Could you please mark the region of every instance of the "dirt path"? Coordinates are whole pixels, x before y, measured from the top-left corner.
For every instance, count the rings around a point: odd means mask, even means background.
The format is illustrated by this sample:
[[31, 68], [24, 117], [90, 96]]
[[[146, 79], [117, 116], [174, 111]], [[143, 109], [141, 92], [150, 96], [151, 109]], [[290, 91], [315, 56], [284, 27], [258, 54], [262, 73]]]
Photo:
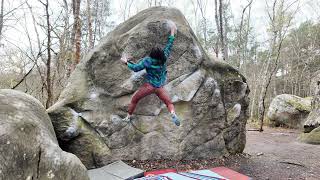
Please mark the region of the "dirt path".
[[320, 145], [311, 145], [297, 142], [297, 138], [300, 132], [297, 130], [278, 128], [271, 128], [265, 127], [262, 133], [255, 131], [247, 131], [247, 140], [246, 147], [243, 154], [241, 154], [220, 159], [193, 160], [179, 161], [168, 160], [148, 161], [127, 161], [128, 164], [135, 167], [146, 170], [151, 170], [169, 168], [174, 168], [180, 171], [183, 171], [195, 169], [205, 169], [220, 166], [228, 167], [234, 170], [247, 175], [251, 177], [255, 180], [320, 180]]
[[[262, 133], [255, 131], [247, 131], [247, 141], [244, 153], [250, 154], [248, 158], [239, 158], [239, 165], [234, 168], [243, 173], [249, 175], [255, 179], [297, 179], [320, 180], [320, 145], [311, 145], [298, 142], [297, 139], [300, 131], [280, 128], [266, 128]], [[230, 167], [234, 166], [231, 162]]]

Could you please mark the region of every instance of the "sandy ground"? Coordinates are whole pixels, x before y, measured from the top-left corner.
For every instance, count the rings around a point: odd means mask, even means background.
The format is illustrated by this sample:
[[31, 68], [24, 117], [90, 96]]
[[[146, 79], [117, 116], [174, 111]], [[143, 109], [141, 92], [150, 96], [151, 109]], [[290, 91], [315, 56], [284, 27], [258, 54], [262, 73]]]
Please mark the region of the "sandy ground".
[[247, 131], [247, 140], [246, 147], [243, 154], [217, 159], [204, 160], [182, 161], [163, 160], [153, 161], [127, 161], [128, 164], [135, 167], [146, 170], [162, 169], [167, 168], [175, 168], [181, 171], [196, 169], [203, 169], [221, 166], [225, 166], [258, 180], [299, 180], [303, 179], [308, 180], [320, 180], [320, 145], [311, 145], [298, 142], [297, 137], [301, 131], [297, 130], [278, 128], [271, 128], [265, 127], [263, 132], [251, 131]]
[[254, 178], [255, 179], [297, 179], [320, 180], [320, 145], [313, 145], [301, 143], [296, 140], [301, 131], [297, 130], [278, 128], [269, 128], [265, 127], [262, 133], [255, 131], [247, 131], [247, 143], [244, 152], [251, 156], [239, 160], [243, 162], [237, 169], [237, 170]]

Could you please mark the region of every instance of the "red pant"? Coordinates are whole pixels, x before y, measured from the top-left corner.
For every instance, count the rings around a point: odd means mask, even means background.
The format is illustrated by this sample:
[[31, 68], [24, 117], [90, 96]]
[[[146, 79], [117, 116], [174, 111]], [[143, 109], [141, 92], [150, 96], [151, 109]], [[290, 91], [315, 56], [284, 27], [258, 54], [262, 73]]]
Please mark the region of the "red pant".
[[165, 103], [169, 111], [170, 112], [174, 112], [174, 107], [171, 101], [169, 96], [167, 94], [166, 90], [162, 87], [158, 88], [154, 87], [150, 84], [149, 83], [145, 83], [139, 88], [133, 96], [130, 104], [129, 107], [128, 113], [131, 115], [132, 115], [135, 109], [137, 104], [142, 98], [154, 93]]

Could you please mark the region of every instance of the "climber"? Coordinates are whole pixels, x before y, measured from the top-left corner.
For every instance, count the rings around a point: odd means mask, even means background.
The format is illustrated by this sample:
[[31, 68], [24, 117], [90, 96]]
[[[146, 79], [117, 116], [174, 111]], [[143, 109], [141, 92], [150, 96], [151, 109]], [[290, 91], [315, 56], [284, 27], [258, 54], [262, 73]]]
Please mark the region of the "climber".
[[167, 24], [170, 29], [170, 36], [168, 37], [168, 41], [164, 49], [158, 46], [153, 47], [149, 55], [139, 60], [140, 61], [136, 64], [130, 61], [130, 59], [126, 55], [121, 58], [121, 61], [125, 63], [131, 71], [137, 72], [146, 69], [147, 74], [146, 77], [146, 82], [137, 90], [133, 96], [130, 104], [128, 110], [128, 114], [124, 121], [130, 121], [137, 104], [142, 98], [154, 93], [165, 103], [172, 117], [172, 121], [174, 122], [176, 126], [180, 126], [180, 122], [175, 112], [174, 107], [166, 91], [163, 87], [165, 83], [167, 74], [166, 66], [166, 62], [169, 57], [173, 44], [175, 38], [175, 34], [177, 30], [177, 28], [174, 22], [170, 20], [167, 20]]

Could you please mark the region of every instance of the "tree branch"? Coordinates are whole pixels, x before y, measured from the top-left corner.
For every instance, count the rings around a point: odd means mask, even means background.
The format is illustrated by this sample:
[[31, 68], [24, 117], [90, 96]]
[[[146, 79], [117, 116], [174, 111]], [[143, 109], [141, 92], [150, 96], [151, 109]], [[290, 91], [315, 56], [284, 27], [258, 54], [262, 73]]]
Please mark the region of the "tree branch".
[[24, 75], [18, 83], [11, 88], [12, 89], [14, 89], [20, 85], [32, 71], [35, 66], [35, 63], [34, 63], [32, 68]]

